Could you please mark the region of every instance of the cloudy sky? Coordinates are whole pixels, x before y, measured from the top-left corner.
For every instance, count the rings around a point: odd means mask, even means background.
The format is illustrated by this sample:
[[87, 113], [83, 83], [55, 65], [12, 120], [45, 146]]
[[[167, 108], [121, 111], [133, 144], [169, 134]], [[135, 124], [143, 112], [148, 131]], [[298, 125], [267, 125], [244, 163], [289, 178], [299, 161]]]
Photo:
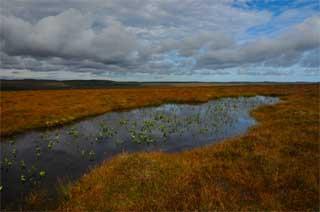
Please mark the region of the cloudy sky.
[[0, 36], [0, 78], [83, 79], [98, 79], [158, 81], [320, 81], [320, 4], [318, 0], [0, 0]]

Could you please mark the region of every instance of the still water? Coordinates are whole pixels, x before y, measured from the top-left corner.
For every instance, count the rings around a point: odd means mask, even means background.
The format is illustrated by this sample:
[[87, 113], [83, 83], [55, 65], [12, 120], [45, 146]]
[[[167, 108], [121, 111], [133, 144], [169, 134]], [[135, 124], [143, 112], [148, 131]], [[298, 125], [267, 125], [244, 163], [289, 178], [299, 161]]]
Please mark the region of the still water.
[[13, 205], [18, 208], [29, 191], [45, 188], [54, 197], [57, 182], [63, 180], [74, 180], [78, 178], [91, 168], [121, 152], [156, 151], [174, 152], [211, 144], [223, 139], [244, 133], [249, 127], [255, 124], [255, 120], [249, 115], [250, 110], [260, 105], [277, 103], [280, 99], [273, 97], [257, 96], [253, 97], [224, 98], [197, 105], [179, 104], [166, 104], [156, 107], [141, 108], [123, 112], [112, 112], [93, 118], [86, 119], [69, 125], [44, 131], [32, 131], [9, 138], [0, 143], [1, 147], [1, 208]]

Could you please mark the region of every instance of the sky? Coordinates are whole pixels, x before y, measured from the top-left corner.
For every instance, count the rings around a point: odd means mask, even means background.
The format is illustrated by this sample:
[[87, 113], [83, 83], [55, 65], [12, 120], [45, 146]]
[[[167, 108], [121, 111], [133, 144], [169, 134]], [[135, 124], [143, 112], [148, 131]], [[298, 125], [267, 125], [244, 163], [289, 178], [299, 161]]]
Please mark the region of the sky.
[[99, 79], [125, 81], [291, 81], [320, 81], [320, 4], [318, 0], [89, 0], [0, 0], [0, 79], [55, 79], [59, 80], [72, 79]]

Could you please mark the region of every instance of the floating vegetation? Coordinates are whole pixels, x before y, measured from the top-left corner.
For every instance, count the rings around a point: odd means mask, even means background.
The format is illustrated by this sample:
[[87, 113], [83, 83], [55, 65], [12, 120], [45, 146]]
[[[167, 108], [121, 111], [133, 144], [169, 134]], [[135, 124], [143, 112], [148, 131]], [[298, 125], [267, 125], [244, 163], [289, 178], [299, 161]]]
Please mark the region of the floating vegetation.
[[123, 119], [119, 121], [120, 126], [124, 126], [128, 124], [128, 120], [127, 119]]
[[9, 139], [9, 144], [12, 145], [16, 144], [15, 143], [15, 140], [11, 139], [10, 141]]
[[16, 157], [17, 151], [15, 147], [12, 149], [12, 154], [15, 158]]
[[53, 141], [49, 141], [48, 146], [47, 144], [48, 149], [52, 149], [54, 142]]
[[26, 165], [23, 159], [22, 161], [21, 159], [20, 164], [21, 169], [25, 169], [26, 167]]
[[46, 173], [45, 171], [41, 170], [39, 173], [40, 178], [41, 177], [45, 177]]
[[95, 159], [95, 155], [96, 155], [94, 151], [92, 150], [91, 150], [88, 155], [89, 155], [89, 159], [90, 161], [94, 161]]
[[76, 128], [72, 127], [71, 127], [68, 133], [70, 135], [74, 137], [78, 137], [79, 136], [79, 132]]
[[36, 154], [36, 158], [39, 159], [41, 155], [41, 148], [38, 146], [36, 146], [35, 150]]
[[4, 159], [4, 167], [5, 165], [7, 169], [8, 168], [12, 166], [12, 160], [11, 160], [6, 157]]
[[23, 183], [27, 182], [26, 181], [26, 179], [25, 175], [21, 175], [20, 177], [20, 181]]

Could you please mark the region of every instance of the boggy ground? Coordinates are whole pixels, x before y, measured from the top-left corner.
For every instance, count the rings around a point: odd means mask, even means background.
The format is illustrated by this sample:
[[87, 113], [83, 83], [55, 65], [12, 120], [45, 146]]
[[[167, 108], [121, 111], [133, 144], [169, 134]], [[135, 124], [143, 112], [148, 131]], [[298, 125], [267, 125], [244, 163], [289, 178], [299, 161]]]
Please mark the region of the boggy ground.
[[[227, 140], [222, 143], [175, 154], [161, 153], [146, 153], [122, 154], [94, 169], [84, 176], [77, 182], [65, 188], [58, 210], [80, 211], [93, 210], [133, 210], [137, 211], [152, 210], [319, 210], [319, 119], [319, 85], [291, 85], [289, 86], [248, 86], [185, 88], [153, 88], [97, 90], [48, 91], [26, 92], [16, 92], [17, 96], [12, 96], [12, 92], [2, 94], [3, 107], [1, 133], [15, 132], [27, 129], [26, 127], [6, 126], [19, 116], [19, 107], [25, 103], [32, 116], [21, 113], [24, 118], [24, 123], [31, 127], [41, 127], [44, 122], [39, 121], [38, 117], [56, 111], [56, 116], [60, 118], [66, 114], [78, 117], [100, 113], [114, 109], [120, 109], [161, 103], [165, 101], [205, 101], [216, 97], [252, 95], [276, 95], [281, 97], [282, 102], [276, 105], [260, 107], [251, 113], [258, 120], [259, 124], [251, 129], [245, 135], [232, 139]], [[29, 199], [30, 208], [44, 208], [46, 204], [45, 199], [35, 197]], [[16, 106], [16, 111], [7, 108], [10, 104]], [[37, 103], [42, 105], [31, 106], [32, 99]], [[37, 100], [37, 96], [44, 97]], [[32, 120], [33, 115], [37, 121]], [[14, 114], [10, 119], [9, 114]]]
[[[277, 94], [281, 95], [294, 92], [306, 86], [282, 86], [210, 86], [196, 87], [192, 86], [180, 87], [155, 87], [129, 88], [91, 89], [53, 90], [21, 91], [1, 92], [0, 105], [1, 124], [0, 125], [0, 136], [6, 136], [15, 133], [36, 128], [59, 125], [85, 117], [92, 116], [115, 110], [121, 110], [145, 106], [156, 105], [166, 102], [204, 102], [216, 98], [230, 96], [248, 95], [249, 96], [257, 94], [273, 95]], [[307, 86], [305, 88], [314, 87], [316, 90], [316, 85], [312, 86]]]

